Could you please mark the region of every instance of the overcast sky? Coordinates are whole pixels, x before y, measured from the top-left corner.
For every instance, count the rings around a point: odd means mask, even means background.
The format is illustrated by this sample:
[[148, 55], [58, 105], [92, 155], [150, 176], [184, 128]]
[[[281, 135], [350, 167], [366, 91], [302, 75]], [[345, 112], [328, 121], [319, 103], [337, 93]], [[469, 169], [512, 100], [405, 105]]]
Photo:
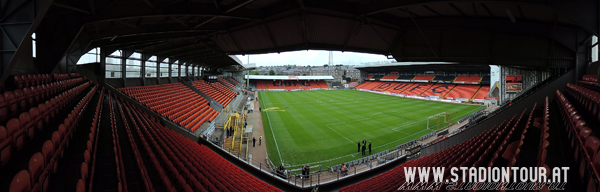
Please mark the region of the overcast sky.
[[[277, 53], [262, 54], [250, 55], [250, 63], [256, 63], [257, 66], [266, 66], [281, 65], [294, 64], [304, 66], [308, 65], [315, 66], [321, 66], [328, 63], [329, 57], [329, 51], [313, 50], [304, 50], [300, 51], [284, 52], [279, 54]], [[367, 62], [385, 61], [388, 60], [384, 55], [367, 54], [363, 53], [349, 52], [333, 51], [333, 64], [358, 65]], [[237, 57], [241, 60], [243, 64], [247, 64], [248, 60], [247, 56], [237, 55]]]

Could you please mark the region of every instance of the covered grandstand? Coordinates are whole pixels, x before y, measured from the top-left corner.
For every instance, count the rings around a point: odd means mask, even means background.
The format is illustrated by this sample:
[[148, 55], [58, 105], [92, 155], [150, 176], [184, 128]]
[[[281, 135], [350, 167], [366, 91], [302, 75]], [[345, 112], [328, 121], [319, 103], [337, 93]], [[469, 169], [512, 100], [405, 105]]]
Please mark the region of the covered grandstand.
[[318, 90], [329, 89], [331, 88], [330, 83], [325, 82], [335, 79], [331, 76], [280, 76], [258, 75], [246, 75], [246, 80], [248, 80], [250, 84], [250, 88], [253, 88], [259, 91], [269, 91], [304, 90]]
[[[478, 65], [474, 66], [461, 65], [449, 63], [392, 63], [373, 66], [357, 66], [357, 68], [363, 70], [366, 74], [362, 83], [354, 88], [359, 90], [372, 91], [401, 96], [408, 96], [447, 101], [471, 102], [476, 103], [490, 103], [497, 104], [496, 97], [490, 93], [491, 88], [490, 81], [490, 68], [485, 66]], [[383, 75], [380, 79], [374, 77]], [[417, 71], [414, 69], [422, 69], [422, 71]], [[482, 80], [487, 78], [487, 82]]]
[[[521, 167], [570, 168], [564, 191], [600, 191], [600, 69], [599, 65], [600, 1], [594, 0], [403, 1], [393, 0], [299, 0], [295, 1], [217, 0], [93, 0], [83, 1], [61, 0], [0, 0], [0, 191], [325, 191], [396, 191], [405, 181], [404, 167]], [[315, 90], [332, 88], [329, 76], [244, 76], [248, 69], [235, 55], [274, 53], [298, 50], [334, 50], [384, 55], [398, 63], [359, 66], [362, 81], [355, 89], [404, 97], [474, 103], [495, 100], [498, 105], [468, 115], [453, 127], [422, 134], [420, 138], [338, 166], [313, 168], [308, 177], [299, 174], [300, 170], [281, 171], [269, 158], [264, 142], [257, 151], [250, 147], [251, 136], [261, 136], [263, 142], [274, 140], [274, 134], [263, 131], [261, 113], [250, 113], [254, 107], [257, 91]], [[361, 106], [359, 100], [343, 101], [344, 107], [362, 109], [388, 106]], [[330, 134], [344, 140], [354, 153], [355, 143], [338, 132]], [[352, 117], [358, 121], [370, 118], [364, 115]], [[490, 65], [499, 67], [496, 72], [490, 72]], [[317, 93], [308, 91], [287, 93]], [[511, 179], [526, 175], [516, 174]]]

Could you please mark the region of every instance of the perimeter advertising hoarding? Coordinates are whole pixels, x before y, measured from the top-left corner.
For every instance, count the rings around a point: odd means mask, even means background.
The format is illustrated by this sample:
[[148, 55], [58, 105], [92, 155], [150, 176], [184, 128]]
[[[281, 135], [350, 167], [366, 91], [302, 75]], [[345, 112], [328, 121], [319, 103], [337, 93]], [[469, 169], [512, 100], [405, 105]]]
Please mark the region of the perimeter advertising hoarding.
[[507, 94], [509, 92], [515, 93], [513, 92], [521, 92], [522, 90], [522, 75], [506, 75], [505, 81], [506, 81], [506, 90]]

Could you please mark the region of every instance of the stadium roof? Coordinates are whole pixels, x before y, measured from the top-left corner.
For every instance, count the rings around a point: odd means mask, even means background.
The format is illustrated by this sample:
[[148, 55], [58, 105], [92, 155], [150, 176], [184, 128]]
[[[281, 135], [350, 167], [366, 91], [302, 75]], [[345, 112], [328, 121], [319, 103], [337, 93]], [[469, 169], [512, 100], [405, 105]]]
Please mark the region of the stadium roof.
[[331, 76], [279, 76], [261, 75], [246, 75], [245, 77], [246, 79], [257, 80], [332, 80], [335, 79]]
[[441, 65], [454, 64], [458, 64], [455, 62], [394, 62], [392, 63], [388, 63], [374, 64], [358, 65], [353, 67], [358, 68], [362, 68], [381, 67], [394, 67], [411, 66], [415, 66], [434, 65]]
[[354, 67], [362, 71], [377, 73], [378, 72], [385, 72], [396, 71], [403, 72], [401, 71], [412, 72], [435, 71], [454, 72], [489, 72], [490, 70], [489, 65], [473, 64], [461, 64], [450, 62], [401, 62], [397, 63], [378, 64], [370, 65], [366, 65], [356, 66]]
[[[108, 52], [119, 49], [183, 61], [187, 64], [213, 69], [237, 68], [240, 64], [227, 55], [267, 53], [309, 49], [351, 51], [392, 56], [398, 61], [443, 61], [480, 64], [541, 67], [545, 68], [568, 67], [577, 62], [588, 62], [578, 58], [576, 52], [587, 49], [592, 35], [598, 35], [600, 31], [600, 2], [596, 0], [569, 1], [565, 0], [470, 0], [464, 1], [416, 0], [280, 0], [97, 0], [80, 1], [66, 0], [28, 0], [24, 1], [5, 1], [7, 5], [0, 7], [0, 13], [5, 13], [0, 21], [4, 30], [0, 29], [3, 71], [12, 71], [19, 61], [31, 53], [28, 39], [35, 31], [38, 51], [35, 63], [39, 73], [50, 73], [56, 69], [62, 72], [72, 72], [79, 57], [95, 47], [102, 47]], [[10, 74], [4, 73], [3, 78]]]

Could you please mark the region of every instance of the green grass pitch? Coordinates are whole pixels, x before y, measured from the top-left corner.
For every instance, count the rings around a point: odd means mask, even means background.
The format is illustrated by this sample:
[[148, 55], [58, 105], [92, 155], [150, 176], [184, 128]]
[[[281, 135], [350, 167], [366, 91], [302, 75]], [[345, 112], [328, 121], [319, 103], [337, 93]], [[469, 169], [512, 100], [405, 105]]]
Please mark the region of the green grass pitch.
[[357, 143], [365, 139], [372, 142], [372, 154], [388, 149], [393, 149], [398, 145], [418, 138], [431, 132], [427, 127], [427, 117], [438, 114], [442, 112], [455, 113], [459, 119], [480, 109], [484, 106], [449, 103], [398, 97], [354, 90], [325, 90], [321, 91], [273, 92], [259, 92], [258, 96], [261, 102], [263, 124], [267, 146], [268, 156], [276, 166], [280, 165], [282, 159], [294, 169], [305, 164], [316, 165], [321, 164], [323, 168], [349, 161], [359, 159], [363, 157], [357, 150]]

